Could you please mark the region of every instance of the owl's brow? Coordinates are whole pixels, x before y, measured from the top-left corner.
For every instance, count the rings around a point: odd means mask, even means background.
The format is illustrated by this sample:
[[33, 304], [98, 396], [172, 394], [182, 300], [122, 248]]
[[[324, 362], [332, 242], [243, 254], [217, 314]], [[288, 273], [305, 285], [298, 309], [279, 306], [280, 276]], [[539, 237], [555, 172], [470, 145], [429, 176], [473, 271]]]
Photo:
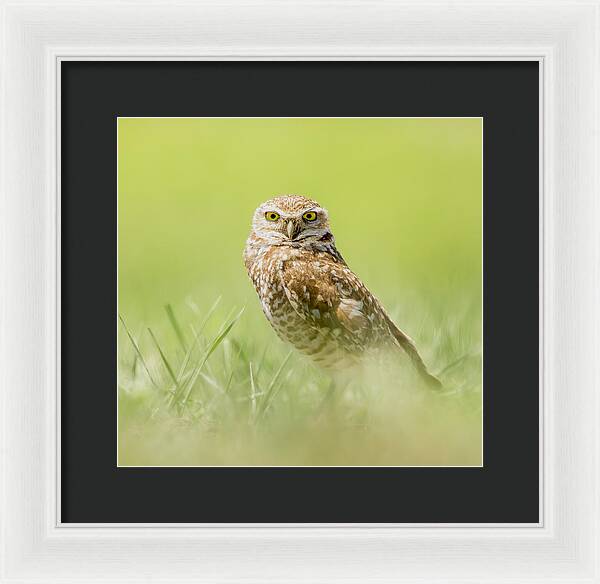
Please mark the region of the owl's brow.
[[313, 210], [317, 210], [322, 212], [325, 210], [317, 204], [307, 208], [301, 208], [297, 210], [285, 210], [274, 203], [269, 205], [260, 206], [263, 213], [272, 212], [276, 212], [283, 217], [294, 216], [299, 212], [303, 214]]
[[283, 215], [283, 211], [276, 205], [264, 205], [259, 208], [260, 211], [265, 212], [276, 212]]

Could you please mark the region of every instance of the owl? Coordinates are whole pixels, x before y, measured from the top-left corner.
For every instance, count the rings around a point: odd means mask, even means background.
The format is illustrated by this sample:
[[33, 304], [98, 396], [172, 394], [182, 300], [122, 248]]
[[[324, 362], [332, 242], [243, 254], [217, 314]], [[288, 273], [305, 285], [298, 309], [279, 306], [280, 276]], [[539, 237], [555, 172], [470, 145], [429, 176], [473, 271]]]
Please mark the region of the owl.
[[427, 369], [412, 340], [396, 326], [377, 299], [351, 270], [336, 247], [327, 212], [319, 203], [303, 196], [290, 194], [277, 196], [260, 205], [254, 213], [251, 232], [247, 240], [244, 252], [244, 263], [260, 300], [264, 314], [280, 338], [289, 343], [323, 368], [334, 371], [351, 367], [361, 362], [371, 353], [383, 350], [404, 351], [427, 384], [437, 388], [441, 384]]

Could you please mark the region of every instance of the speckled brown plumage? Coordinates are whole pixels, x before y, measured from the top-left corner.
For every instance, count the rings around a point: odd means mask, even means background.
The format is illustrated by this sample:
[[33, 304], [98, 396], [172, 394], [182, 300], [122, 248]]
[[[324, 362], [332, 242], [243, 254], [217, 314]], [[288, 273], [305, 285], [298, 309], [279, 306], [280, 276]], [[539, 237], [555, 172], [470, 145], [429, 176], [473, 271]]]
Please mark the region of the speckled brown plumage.
[[255, 210], [252, 228], [244, 253], [244, 261], [249, 275], [259, 296], [265, 315], [279, 336], [320, 365], [329, 369], [341, 369], [358, 362], [368, 351], [397, 347], [406, 352], [424, 379], [431, 385], [439, 385], [439, 381], [428, 372], [411, 339], [396, 327], [380, 303], [348, 266], [335, 246], [335, 241], [330, 229], [327, 211], [315, 201], [299, 195], [281, 195], [264, 203]]

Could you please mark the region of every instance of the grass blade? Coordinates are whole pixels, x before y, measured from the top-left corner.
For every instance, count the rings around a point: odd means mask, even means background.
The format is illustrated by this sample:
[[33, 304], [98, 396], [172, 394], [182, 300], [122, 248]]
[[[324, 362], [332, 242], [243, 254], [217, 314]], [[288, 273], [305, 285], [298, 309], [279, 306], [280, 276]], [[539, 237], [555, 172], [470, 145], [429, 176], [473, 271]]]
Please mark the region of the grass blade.
[[[186, 354], [177, 374], [177, 378], [180, 384], [183, 378], [192, 355], [195, 349], [201, 343], [199, 343], [201, 336], [200, 334], [203, 330], [207, 322], [214, 312], [219, 304], [222, 298], [220, 295], [215, 301], [205, 316], [198, 331], [197, 331], [192, 323], [190, 325], [194, 338], [193, 342]], [[172, 394], [169, 405], [171, 407], [176, 394]], [[194, 309], [197, 310], [194, 304]]]
[[219, 296], [214, 302], [210, 309], [208, 311], [200, 325], [199, 330], [200, 334], [202, 332], [206, 324], [217, 308], [223, 296]]
[[249, 359], [241, 344], [237, 341], [234, 339], [230, 339], [230, 341], [232, 345], [237, 351], [237, 353], [236, 360], [240, 358], [241, 358], [246, 365], [249, 363]]
[[132, 378], [135, 378], [137, 371], [137, 365], [139, 358], [136, 352], [134, 355], [134, 358], [131, 367], [131, 374]]
[[185, 406], [190, 396], [196, 381], [202, 369], [210, 356], [218, 347], [242, 315], [244, 308], [238, 314], [212, 341], [199, 364], [194, 371], [194, 372], [187, 385], [187, 390], [182, 405]]
[[194, 341], [185, 355], [184, 359], [182, 362], [177, 375], [177, 379], [180, 381], [186, 370], [189, 362], [194, 351], [199, 342], [199, 335], [192, 326], [192, 330], [194, 334]]
[[224, 389], [224, 393], [226, 394], [228, 393], [232, 383], [234, 375], [234, 370], [232, 369], [230, 374], [226, 385]]
[[275, 390], [276, 384], [292, 354], [292, 351], [290, 351], [285, 358], [281, 364], [279, 368], [273, 377], [265, 393], [266, 393], [265, 397], [261, 400], [260, 407], [257, 418], [258, 421], [262, 420], [266, 412], [270, 406], [277, 392]]
[[259, 374], [264, 364], [267, 353], [269, 348], [269, 344], [265, 344], [258, 366], [256, 370], [256, 376], [258, 377]]
[[173, 309], [171, 304], [166, 304], [164, 308], [166, 312], [170, 323], [175, 332], [176, 336], [184, 351], [187, 352], [187, 346], [186, 342], [185, 337], [176, 317]]
[[148, 331], [156, 347], [167, 370], [173, 382], [174, 382], [177, 388], [178, 382], [173, 370], [170, 364], [162, 350], [158, 342], [151, 329], [148, 327]]
[[158, 389], [158, 387], [151, 374], [147, 365], [139, 348], [127, 326], [122, 316], [119, 313], [119, 317], [121, 324], [122, 324], [131, 343], [147, 374], [149, 379], [154, 387]]
[[249, 363], [249, 371], [251, 388], [250, 401], [251, 401], [250, 418], [251, 422], [255, 418], [257, 409], [257, 405], [256, 400], [257, 393], [255, 385], [253, 372], [252, 367], [252, 363]]

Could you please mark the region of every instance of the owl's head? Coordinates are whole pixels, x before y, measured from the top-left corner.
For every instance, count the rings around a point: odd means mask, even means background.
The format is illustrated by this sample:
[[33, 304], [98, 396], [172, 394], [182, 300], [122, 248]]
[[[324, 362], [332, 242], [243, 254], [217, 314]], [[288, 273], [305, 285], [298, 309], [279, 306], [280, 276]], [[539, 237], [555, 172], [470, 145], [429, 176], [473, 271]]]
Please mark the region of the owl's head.
[[287, 245], [305, 245], [319, 241], [332, 242], [333, 238], [330, 229], [327, 211], [316, 202], [303, 196], [290, 194], [277, 196], [261, 204], [256, 210], [253, 217], [252, 234], [270, 244]]

